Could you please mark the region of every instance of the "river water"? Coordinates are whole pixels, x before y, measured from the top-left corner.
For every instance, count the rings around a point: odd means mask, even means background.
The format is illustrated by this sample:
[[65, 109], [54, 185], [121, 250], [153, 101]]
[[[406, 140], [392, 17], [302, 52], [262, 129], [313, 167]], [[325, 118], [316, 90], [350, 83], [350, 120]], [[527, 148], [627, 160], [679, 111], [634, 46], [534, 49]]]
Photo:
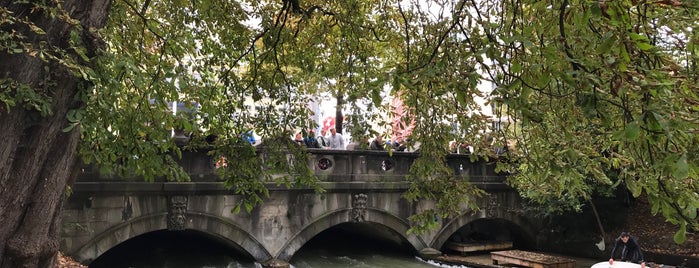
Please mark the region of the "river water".
[[[92, 268], [113, 267], [158, 268], [258, 268], [262, 267], [243, 251], [214, 238], [202, 236], [200, 233], [159, 231], [133, 238], [108, 251], [88, 266]], [[296, 253], [290, 262], [293, 268], [338, 268], [342, 267], [363, 268], [430, 268], [441, 267], [434, 263], [429, 263], [415, 257], [411, 249], [389, 241], [375, 240], [370, 237], [364, 237], [351, 234], [334, 232], [320, 235], [310, 241]]]

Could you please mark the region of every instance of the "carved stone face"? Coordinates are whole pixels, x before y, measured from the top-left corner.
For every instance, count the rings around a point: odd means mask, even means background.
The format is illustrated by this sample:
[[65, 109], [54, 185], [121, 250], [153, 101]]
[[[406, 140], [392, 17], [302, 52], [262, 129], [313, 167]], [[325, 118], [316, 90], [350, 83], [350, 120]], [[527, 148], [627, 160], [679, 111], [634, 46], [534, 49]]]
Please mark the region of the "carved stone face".
[[366, 200], [364, 199], [359, 199], [358, 201], [357, 199], [356, 206], [358, 208], [366, 208]]
[[362, 222], [366, 220], [366, 213], [367, 195], [365, 194], [358, 194], [353, 196], [352, 205], [352, 209], [351, 213], [352, 219], [356, 222]]
[[186, 206], [185, 204], [177, 203], [173, 203], [170, 208], [170, 211], [169, 211], [171, 214], [182, 215], [185, 213], [186, 213]]
[[182, 196], [175, 196], [170, 199], [170, 204], [168, 210], [168, 230], [185, 230], [186, 217], [187, 203], [187, 198]]

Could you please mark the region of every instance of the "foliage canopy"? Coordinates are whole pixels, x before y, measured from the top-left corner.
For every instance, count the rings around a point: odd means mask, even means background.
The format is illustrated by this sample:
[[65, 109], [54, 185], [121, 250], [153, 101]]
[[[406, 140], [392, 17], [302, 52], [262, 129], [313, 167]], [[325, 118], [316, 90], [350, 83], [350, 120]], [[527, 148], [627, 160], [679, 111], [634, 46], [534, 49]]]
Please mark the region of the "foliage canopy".
[[[174, 162], [181, 149], [170, 137], [171, 128], [193, 133], [189, 146], [199, 146], [210, 133], [219, 137], [214, 149], [217, 156], [239, 159], [222, 172], [228, 185], [250, 198], [242, 205], [248, 209], [264, 199], [266, 190], [258, 177], [273, 178], [259, 169], [259, 160], [251, 148], [238, 145], [242, 134], [253, 130], [280, 149], [293, 147], [288, 138], [292, 130], [314, 128], [306, 103], [324, 93], [344, 101], [352, 137], [367, 136], [373, 127], [366, 125], [388, 113], [388, 99], [400, 97], [415, 120], [413, 139], [421, 142], [421, 156], [412, 167], [413, 185], [405, 197], [410, 200], [435, 199], [438, 210], [415, 215], [416, 226], [427, 226], [435, 216], [450, 217], [483, 193], [455, 177], [443, 164], [449, 141], [470, 142], [479, 157], [497, 157], [491, 148], [512, 145], [500, 167], [514, 173], [509, 182], [524, 196], [553, 210], [579, 210], [595, 194], [608, 194], [619, 185], [637, 196], [645, 191], [656, 212], [679, 226], [675, 241], [682, 242], [687, 227], [697, 229], [699, 144], [698, 129], [699, 118], [697, 1], [587, 0], [520, 1], [498, 0], [431, 0], [250, 1], [114, 0], [107, 27], [96, 32], [105, 43], [101, 56], [88, 60], [95, 64], [94, 69], [77, 61], [63, 61], [78, 76], [92, 83], [81, 91], [84, 106], [67, 112], [65, 131], [80, 131], [83, 142], [79, 152], [85, 162], [101, 164], [115, 173], [135, 172], [147, 178], [188, 179]], [[5, 109], [26, 109], [52, 113], [47, 93], [3, 78], [0, 98]], [[8, 52], [62, 59], [62, 50], [82, 51], [83, 44], [53, 50], [28, 46], [24, 37], [3, 31], [0, 48]], [[278, 158], [280, 171], [297, 174], [293, 181], [281, 178], [280, 183], [318, 186], [311, 173]], [[0, 25], [19, 24], [34, 26], [31, 22], [2, 8]], [[496, 111], [496, 120], [503, 128], [493, 129], [492, 117], [482, 114], [478, 98], [485, 98]], [[185, 103], [192, 116], [174, 115], [166, 108], [171, 100]], [[258, 109], [250, 113], [250, 99]], [[481, 88], [492, 83], [492, 91]]]

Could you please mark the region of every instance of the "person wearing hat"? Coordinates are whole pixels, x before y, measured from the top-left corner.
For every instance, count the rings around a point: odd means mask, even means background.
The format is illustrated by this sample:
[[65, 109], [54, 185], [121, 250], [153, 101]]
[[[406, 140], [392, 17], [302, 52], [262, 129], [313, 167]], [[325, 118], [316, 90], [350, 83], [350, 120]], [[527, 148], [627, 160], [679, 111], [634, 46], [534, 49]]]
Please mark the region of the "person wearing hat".
[[645, 267], [645, 264], [642, 252], [635, 238], [631, 236], [629, 232], [622, 232], [619, 237], [615, 241], [614, 246], [611, 252], [611, 256], [609, 262], [611, 266], [614, 261], [614, 257], [617, 249], [621, 249], [621, 261], [629, 261], [635, 263], [640, 263], [642, 268]]

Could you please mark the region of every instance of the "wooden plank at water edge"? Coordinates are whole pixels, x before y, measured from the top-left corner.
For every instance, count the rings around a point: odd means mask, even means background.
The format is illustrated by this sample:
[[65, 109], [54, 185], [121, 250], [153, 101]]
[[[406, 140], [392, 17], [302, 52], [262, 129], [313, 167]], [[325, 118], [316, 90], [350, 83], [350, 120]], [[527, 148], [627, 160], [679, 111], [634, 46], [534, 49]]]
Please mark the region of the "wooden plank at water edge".
[[491, 252], [491, 259], [493, 260], [493, 264], [505, 263], [535, 268], [575, 268], [575, 260], [541, 253], [532, 252], [517, 250], [508, 250], [506, 251], [499, 251]]

